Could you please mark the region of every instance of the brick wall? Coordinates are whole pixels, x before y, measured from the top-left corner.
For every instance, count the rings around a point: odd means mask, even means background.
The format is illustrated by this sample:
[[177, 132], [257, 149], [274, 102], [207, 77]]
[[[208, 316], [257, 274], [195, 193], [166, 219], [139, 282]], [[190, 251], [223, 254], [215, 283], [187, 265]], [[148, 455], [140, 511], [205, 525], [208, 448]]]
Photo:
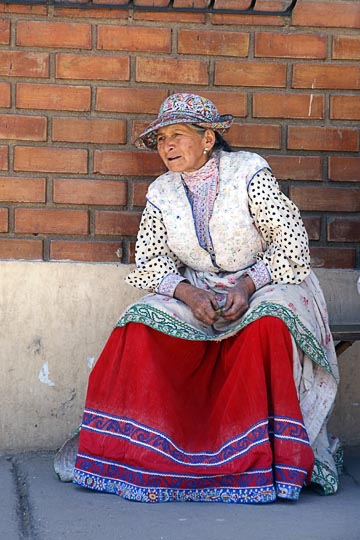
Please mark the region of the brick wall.
[[[237, 119], [227, 137], [233, 146], [255, 151], [267, 157], [283, 189], [301, 209], [311, 241], [314, 266], [353, 268], [359, 266], [360, 210], [359, 182], [360, 178], [359, 136], [360, 104], [360, 1], [329, 1], [299, 0], [291, 18], [224, 14], [128, 12], [124, 9], [88, 9], [0, 4], [0, 258], [89, 261], [132, 261], [136, 234], [148, 184], [164, 169], [156, 154], [134, 150], [132, 141], [148, 121], [154, 118], [163, 99], [173, 91], [195, 91], [213, 99], [222, 113], [233, 113]], [[225, 0], [228, 7], [238, 5], [237, 0]], [[265, 0], [266, 7], [280, 3]]]

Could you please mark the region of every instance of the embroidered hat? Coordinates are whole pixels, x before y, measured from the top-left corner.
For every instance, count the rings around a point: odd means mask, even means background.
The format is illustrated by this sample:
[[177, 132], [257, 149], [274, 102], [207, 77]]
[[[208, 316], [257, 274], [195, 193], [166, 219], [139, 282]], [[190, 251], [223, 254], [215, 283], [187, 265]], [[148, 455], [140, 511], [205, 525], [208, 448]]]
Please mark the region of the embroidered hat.
[[159, 115], [135, 141], [135, 147], [142, 148], [156, 149], [156, 132], [159, 128], [174, 124], [183, 123], [190, 123], [222, 133], [229, 129], [233, 121], [233, 115], [227, 115], [221, 116], [213, 102], [208, 99], [195, 94], [181, 93], [176, 93], [168, 97], [162, 104], [159, 111]]

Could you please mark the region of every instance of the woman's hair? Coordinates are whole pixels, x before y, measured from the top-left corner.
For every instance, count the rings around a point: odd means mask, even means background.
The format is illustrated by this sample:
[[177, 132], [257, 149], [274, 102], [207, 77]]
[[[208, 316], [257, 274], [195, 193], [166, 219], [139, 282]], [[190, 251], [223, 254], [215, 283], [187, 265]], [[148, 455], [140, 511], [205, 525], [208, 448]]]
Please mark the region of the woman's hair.
[[213, 150], [222, 150], [228, 152], [232, 152], [233, 150], [230, 144], [224, 139], [220, 133], [216, 132], [215, 131], [215, 136], [216, 138]]
[[[218, 150], [222, 150], [228, 152], [232, 152], [233, 150], [229, 143], [223, 138], [221, 134], [215, 131], [214, 130], [215, 136], [215, 143], [212, 149], [213, 151]], [[205, 132], [208, 128], [205, 128], [201, 126], [199, 126], [195, 124], [191, 124], [191, 127], [200, 134], [204, 134]]]

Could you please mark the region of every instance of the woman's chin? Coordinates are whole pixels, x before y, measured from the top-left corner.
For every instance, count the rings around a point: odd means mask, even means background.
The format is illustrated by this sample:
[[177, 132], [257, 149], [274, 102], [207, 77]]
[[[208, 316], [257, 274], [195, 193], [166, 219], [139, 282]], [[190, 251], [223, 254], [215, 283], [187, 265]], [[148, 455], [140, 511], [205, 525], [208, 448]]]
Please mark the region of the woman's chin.
[[176, 160], [172, 161], [167, 161], [166, 165], [168, 169], [172, 172], [183, 172], [184, 168], [184, 164], [183, 164], [180, 159], [179, 161]]

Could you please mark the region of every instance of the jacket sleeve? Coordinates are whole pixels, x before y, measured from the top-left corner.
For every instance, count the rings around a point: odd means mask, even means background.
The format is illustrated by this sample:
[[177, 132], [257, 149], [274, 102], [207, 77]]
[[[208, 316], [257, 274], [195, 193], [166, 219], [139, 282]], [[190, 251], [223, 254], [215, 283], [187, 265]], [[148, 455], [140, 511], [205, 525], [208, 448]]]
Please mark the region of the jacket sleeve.
[[277, 181], [269, 169], [264, 168], [255, 175], [248, 187], [249, 207], [256, 226], [266, 242], [265, 251], [257, 255], [257, 260], [266, 266], [270, 279], [274, 283], [287, 283], [300, 284], [310, 272], [310, 259], [308, 237], [299, 210], [294, 203], [290, 200], [280, 191]]
[[161, 211], [148, 201], [143, 212], [136, 243], [135, 256], [136, 268], [126, 277], [125, 281], [134, 287], [172, 296], [177, 284], [184, 279], [180, 274], [179, 270], [183, 265], [174, 253], [169, 248], [167, 242], [167, 233], [162, 216]]

